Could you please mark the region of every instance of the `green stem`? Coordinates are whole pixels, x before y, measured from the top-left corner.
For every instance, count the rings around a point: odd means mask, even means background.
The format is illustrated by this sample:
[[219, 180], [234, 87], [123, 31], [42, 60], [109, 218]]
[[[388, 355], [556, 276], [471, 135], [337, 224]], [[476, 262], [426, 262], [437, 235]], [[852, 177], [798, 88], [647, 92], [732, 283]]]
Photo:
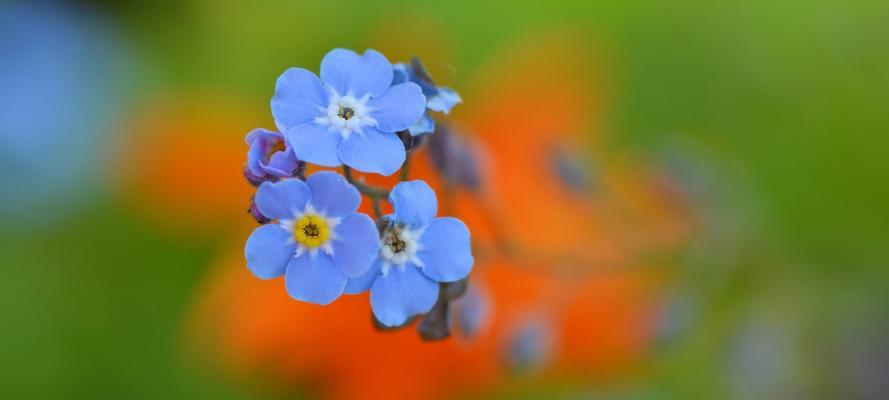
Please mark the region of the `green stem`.
[[359, 192], [366, 196], [371, 200], [375, 217], [378, 219], [382, 217], [381, 200], [387, 198], [390, 192], [384, 188], [373, 186], [356, 180], [353, 176], [350, 167], [343, 165], [343, 172], [345, 177], [348, 182], [357, 188]]
[[373, 198], [374, 197], [383, 198], [388, 197], [389, 193], [387, 189], [366, 184], [366, 183], [358, 181], [353, 177], [351, 172], [351, 168], [345, 165], [344, 164], [343, 169], [344, 175], [347, 181], [358, 189], [361, 193]]
[[373, 211], [377, 220], [378, 220], [383, 217], [382, 216], [381, 203], [381, 199], [377, 197], [373, 197], [372, 199]]
[[412, 152], [408, 151], [407, 154], [406, 159], [401, 168], [400, 173], [400, 181], [405, 181], [408, 179], [411, 162], [411, 156]]

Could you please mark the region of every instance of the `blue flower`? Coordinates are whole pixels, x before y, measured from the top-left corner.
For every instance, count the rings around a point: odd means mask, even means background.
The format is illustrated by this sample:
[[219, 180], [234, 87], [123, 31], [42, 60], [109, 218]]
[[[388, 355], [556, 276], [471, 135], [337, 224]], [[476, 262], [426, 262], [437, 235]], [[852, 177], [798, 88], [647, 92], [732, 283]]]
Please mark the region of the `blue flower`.
[[360, 171], [390, 175], [399, 169], [405, 159], [404, 145], [395, 133], [406, 129], [418, 121], [424, 112], [426, 101], [419, 86], [410, 82], [393, 85], [393, 67], [383, 55], [373, 50], [368, 50], [362, 55], [343, 49], [334, 49], [325, 56], [321, 63], [320, 78], [304, 68], [289, 68], [278, 78], [271, 106], [275, 122], [292, 146], [298, 158], [307, 162], [330, 167], [344, 164]]
[[443, 177], [449, 183], [464, 187], [472, 191], [478, 191], [481, 186], [482, 175], [481, 150], [477, 144], [466, 136], [458, 134], [447, 124], [442, 124], [437, 127], [435, 134], [428, 138], [428, 153], [433, 164]]
[[[454, 106], [463, 101], [458, 93], [451, 89], [446, 87], [436, 86], [423, 65], [418, 58], [414, 57], [410, 64], [398, 63], [393, 65], [394, 71], [393, 86], [405, 82], [411, 82], [415, 83], [421, 87], [423, 94], [426, 98], [426, 108], [431, 111], [449, 113]], [[412, 136], [417, 136], [426, 133], [432, 133], [435, 128], [435, 121], [429, 116], [428, 112], [424, 112], [423, 117], [410, 127], [409, 131]]]
[[278, 222], [258, 227], [247, 240], [245, 251], [248, 269], [256, 276], [263, 279], [270, 279], [285, 275], [286, 290], [295, 299], [323, 305], [332, 302], [342, 294], [348, 278], [358, 277], [366, 272], [378, 254], [379, 234], [374, 222], [365, 214], [355, 213], [361, 200], [359, 191], [334, 172], [318, 172], [309, 177], [306, 182], [296, 179], [287, 179], [274, 183], [265, 181], [256, 192], [255, 203], [263, 215]]
[[382, 233], [381, 244], [378, 257], [366, 274], [356, 279], [350, 279], [345, 293], [354, 294], [370, 289], [370, 297], [373, 313], [380, 322], [388, 326], [401, 325], [412, 316], [428, 312], [434, 306], [439, 294], [439, 282], [451, 282], [459, 280], [468, 275], [474, 262], [470, 247], [470, 234], [464, 223], [457, 219], [449, 217], [436, 218], [437, 200], [434, 192], [425, 182], [418, 180], [398, 183], [390, 193], [389, 200], [395, 212], [385, 218], [390, 222]]
[[554, 175], [563, 186], [573, 192], [580, 194], [588, 193], [595, 189], [596, 185], [593, 166], [590, 160], [581, 153], [560, 147], [556, 147], [550, 150], [549, 163]]
[[0, 201], [0, 219], [3, 223], [34, 227], [55, 220], [58, 214], [101, 192], [95, 189], [104, 183], [102, 161], [112, 142], [111, 138], [126, 95], [133, 77], [125, 75], [130, 54], [127, 44], [105, 18], [91, 14], [71, 2], [35, 1], [0, 1], [0, 187], [4, 188]]
[[514, 372], [529, 372], [541, 368], [550, 359], [554, 344], [554, 333], [548, 321], [537, 317], [530, 317], [513, 330], [507, 340], [505, 357], [508, 365]]
[[458, 331], [466, 338], [473, 339], [480, 332], [491, 313], [492, 306], [491, 301], [486, 291], [480, 288], [478, 283], [476, 282], [469, 286], [465, 294], [453, 302], [455, 318], [455, 325]]
[[247, 156], [247, 169], [245, 173], [251, 182], [260, 182], [269, 178], [292, 177], [299, 167], [299, 162], [292, 149], [287, 146], [283, 135], [279, 133], [260, 128], [256, 128], [247, 134], [245, 140], [250, 147]]

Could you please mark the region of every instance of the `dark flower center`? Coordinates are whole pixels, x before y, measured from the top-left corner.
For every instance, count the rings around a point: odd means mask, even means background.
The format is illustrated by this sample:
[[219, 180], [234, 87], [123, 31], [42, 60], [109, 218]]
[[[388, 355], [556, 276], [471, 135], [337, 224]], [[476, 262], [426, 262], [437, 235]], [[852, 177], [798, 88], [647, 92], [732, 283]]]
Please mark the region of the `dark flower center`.
[[309, 224], [303, 227], [303, 231], [307, 237], [313, 238], [317, 238], [320, 234], [320, 230], [318, 226], [312, 223]]
[[390, 240], [387, 244], [393, 252], [393, 253], [397, 254], [400, 253], [404, 251], [406, 247], [406, 243], [398, 237], [394, 237], [390, 239]]
[[388, 230], [384, 236], [384, 244], [391, 249], [393, 254], [398, 254], [402, 252], [407, 248], [407, 244], [401, 237], [401, 231], [397, 227], [393, 227]]
[[348, 120], [352, 118], [355, 114], [355, 112], [352, 108], [340, 106], [337, 115], [342, 118], [346, 120]]

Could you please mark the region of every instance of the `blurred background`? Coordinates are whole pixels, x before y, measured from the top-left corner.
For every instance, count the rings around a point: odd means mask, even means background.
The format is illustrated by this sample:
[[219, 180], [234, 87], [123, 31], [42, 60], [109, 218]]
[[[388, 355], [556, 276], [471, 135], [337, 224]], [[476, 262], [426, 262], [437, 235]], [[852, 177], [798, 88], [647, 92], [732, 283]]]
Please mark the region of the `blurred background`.
[[[882, 1], [641, 2], [303, 1], [6, 1], [0, 3], [0, 249], [0, 397], [7, 398], [406, 398], [886, 398], [889, 394], [889, 253], [886, 230], [889, 225], [889, 3]], [[412, 326], [393, 333], [373, 330], [366, 296], [348, 296], [326, 309], [290, 301], [280, 281], [258, 281], [244, 268], [243, 242], [255, 225], [246, 211], [253, 190], [242, 178], [248, 129], [274, 126], [268, 105], [277, 76], [291, 65], [315, 70], [330, 48], [380, 49], [393, 62], [420, 55], [437, 81], [460, 92], [464, 101], [445, 120], [477, 162], [480, 187], [459, 188], [447, 202], [449, 211], [465, 220], [479, 240], [469, 294], [453, 305], [453, 336], [444, 342], [422, 342]], [[440, 174], [420, 153], [414, 176], [435, 181]], [[484, 250], [506, 237], [521, 253], [490, 254]]]

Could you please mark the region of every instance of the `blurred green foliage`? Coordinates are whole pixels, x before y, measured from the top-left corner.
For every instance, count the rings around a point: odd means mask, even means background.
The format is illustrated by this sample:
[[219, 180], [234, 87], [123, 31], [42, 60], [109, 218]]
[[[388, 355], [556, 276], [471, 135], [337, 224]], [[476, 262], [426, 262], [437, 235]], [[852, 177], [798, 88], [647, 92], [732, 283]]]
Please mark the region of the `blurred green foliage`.
[[[716, 272], [707, 268], [719, 254], [693, 262], [681, 288], [709, 305], [675, 346], [656, 355], [639, 373], [646, 378], [615, 391], [625, 398], [672, 398], [709, 397], [732, 388], [731, 367], [724, 366], [725, 343], [744, 328], [745, 316], [763, 311], [788, 324], [802, 355], [791, 364], [805, 376], [794, 380], [827, 394], [843, 392], [828, 380], [836, 367], [809, 365], [830, 360], [829, 345], [840, 334], [834, 324], [866, 318], [886, 303], [889, 254], [885, 231], [889, 224], [889, 102], [889, 1], [769, 1], [732, 3], [685, 0], [666, 2], [515, 1], [511, 2], [446, 1], [430, 3], [385, 1], [306, 2], [261, 0], [249, 2], [189, 1], [89, 2], [108, 16], [133, 48], [139, 95], [212, 90], [243, 99], [264, 111], [278, 73], [290, 65], [314, 67], [328, 49], [339, 46], [358, 48], [370, 47], [367, 31], [412, 15], [427, 21], [451, 40], [458, 71], [452, 82], [457, 89], [499, 48], [552, 29], [570, 27], [601, 49], [609, 65], [608, 135], [615, 144], [656, 152], [664, 144], [684, 141], [701, 144], [717, 160], [736, 167], [757, 199], [756, 224], [742, 245], [742, 256], [719, 260], [725, 268]], [[141, 226], [117, 205], [113, 194], [50, 227], [23, 234], [13, 227], [1, 227], [0, 248], [6, 275], [0, 281], [1, 332], [0, 397], [169, 398], [248, 397], [246, 387], [197, 372], [185, 363], [180, 340], [183, 313], [220, 240], [187, 241]], [[551, 390], [582, 395], [590, 388], [569, 379], [565, 385], [544, 384], [523, 394], [543, 398]], [[755, 218], [748, 210], [726, 209], [735, 218]]]

